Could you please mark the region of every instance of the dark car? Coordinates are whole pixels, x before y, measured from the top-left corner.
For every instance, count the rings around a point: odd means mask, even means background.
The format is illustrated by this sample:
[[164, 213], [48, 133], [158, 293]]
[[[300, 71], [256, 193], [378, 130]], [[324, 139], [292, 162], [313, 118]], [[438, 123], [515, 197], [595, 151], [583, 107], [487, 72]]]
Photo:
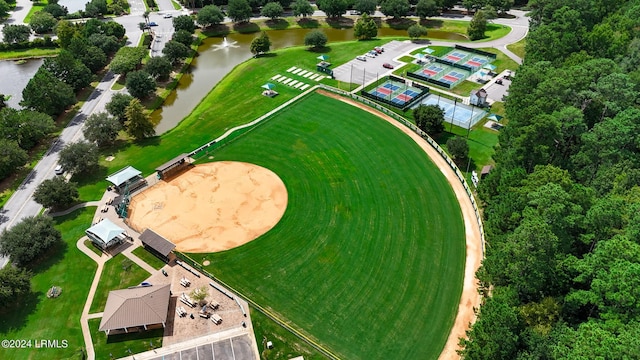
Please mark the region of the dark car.
[[393, 65], [392, 65], [388, 63], [384, 63], [382, 66], [385, 68], [389, 69], [393, 69], [394, 68]]
[[148, 25], [154, 27], [152, 26], [157, 26], [159, 25], [155, 22], [149, 22]]

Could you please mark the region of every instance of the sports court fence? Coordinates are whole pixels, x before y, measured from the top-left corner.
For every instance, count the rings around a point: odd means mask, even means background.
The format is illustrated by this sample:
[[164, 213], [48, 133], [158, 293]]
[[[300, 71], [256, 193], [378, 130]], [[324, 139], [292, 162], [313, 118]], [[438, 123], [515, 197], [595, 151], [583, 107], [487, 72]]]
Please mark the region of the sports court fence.
[[229, 285], [204, 269], [199, 263], [182, 252], [174, 251], [174, 252], [178, 258], [209, 278], [220, 284], [227, 289], [251, 305], [257, 310], [281, 326], [288, 331], [292, 333], [330, 359], [339, 359], [339, 357], [298, 330], [294, 328], [286, 322], [274, 314]]
[[475, 71], [474, 70], [474, 68], [470, 66], [464, 64], [460, 64], [456, 62], [450, 61], [443, 59], [439, 58], [435, 58], [435, 62], [438, 63], [450, 66], [471, 72]]
[[428, 142], [441, 156], [449, 165], [453, 170], [465, 189], [466, 193], [472, 204], [475, 214], [481, 237], [481, 247], [484, 258], [485, 248], [485, 237], [481, 215], [474, 196], [464, 176], [452, 159], [448, 155], [429, 135], [417, 127], [412, 123], [400, 115], [382, 106], [363, 97], [323, 84], [319, 84], [318, 87], [331, 92], [339, 94], [346, 97], [349, 97], [376, 109], [390, 116], [405, 125]]
[[473, 53], [494, 59], [498, 58], [496, 54], [477, 49], [467, 47], [455, 44], [455, 49], [456, 49], [468, 52]]

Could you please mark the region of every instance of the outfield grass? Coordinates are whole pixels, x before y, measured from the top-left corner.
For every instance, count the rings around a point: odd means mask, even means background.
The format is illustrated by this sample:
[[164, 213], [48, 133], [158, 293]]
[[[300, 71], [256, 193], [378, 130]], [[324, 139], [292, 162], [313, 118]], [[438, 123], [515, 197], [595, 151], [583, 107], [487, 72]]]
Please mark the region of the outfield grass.
[[161, 269], [165, 264], [164, 262], [148, 251], [143, 247], [139, 247], [132, 251], [132, 253], [151, 266], [155, 269]]
[[127, 349], [130, 349], [132, 354], [148, 351], [162, 346], [163, 333], [164, 329], [155, 329], [147, 331], [134, 333], [108, 336], [105, 333], [98, 330], [101, 318], [88, 320], [96, 357], [97, 360], [104, 360], [118, 358], [122, 358], [130, 355]]
[[[96, 208], [90, 207], [77, 210], [68, 215], [55, 218], [56, 227], [63, 235], [63, 245], [53, 250], [45, 256], [45, 260], [35, 265], [32, 269], [34, 275], [32, 279], [32, 294], [20, 299], [18, 308], [13, 308], [0, 315], [0, 339], [55, 339], [68, 341], [68, 347], [59, 349], [10, 349], [4, 348], [0, 351], [2, 359], [81, 359], [80, 350], [85, 347], [80, 326], [80, 318], [97, 265], [76, 247], [77, 240], [83, 236], [85, 231], [91, 224]], [[50, 299], [45, 295], [53, 285], [61, 287], [62, 293], [58, 298]]]
[[276, 313], [345, 359], [398, 358], [437, 358], [445, 343], [456, 314], [462, 287], [465, 253], [464, 227], [459, 206], [450, 186], [437, 168], [416, 144], [390, 124], [354, 107], [315, 93], [305, 100], [289, 107], [247, 135], [213, 153], [216, 161], [229, 160], [250, 162], [269, 168], [282, 178], [288, 190], [288, 207], [281, 221], [269, 232], [256, 240], [236, 249], [214, 254], [191, 254], [199, 263], [205, 257], [215, 264], [207, 269], [263, 306]]
[[[250, 311], [252, 324], [261, 359], [266, 360], [292, 359], [298, 356], [303, 356], [305, 360], [320, 360], [326, 358], [305, 342], [301, 340], [290, 332], [279, 325], [251, 306]], [[267, 349], [265, 340], [273, 342], [273, 349]]]
[[103, 268], [101, 276], [90, 308], [89, 313], [94, 313], [103, 311], [106, 303], [109, 292], [113, 290], [122, 289], [139, 284], [150, 276], [148, 272], [140, 267], [122, 254], [119, 254], [106, 262]]

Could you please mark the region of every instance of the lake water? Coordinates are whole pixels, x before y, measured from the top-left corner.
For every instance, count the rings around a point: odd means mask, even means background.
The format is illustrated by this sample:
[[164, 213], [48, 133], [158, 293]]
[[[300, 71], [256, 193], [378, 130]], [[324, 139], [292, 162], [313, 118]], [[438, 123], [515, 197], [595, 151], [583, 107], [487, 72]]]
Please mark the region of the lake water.
[[32, 59], [23, 64], [19, 64], [15, 61], [0, 61], [0, 74], [2, 74], [2, 81], [0, 81], [0, 93], [10, 97], [9, 101], [7, 102], [9, 106], [17, 109], [21, 108], [19, 104], [22, 99], [22, 91], [43, 62], [43, 59]]
[[59, 0], [58, 4], [62, 6], [63, 6], [67, 7], [69, 14], [85, 9], [85, 5], [90, 1], [88, 0]]

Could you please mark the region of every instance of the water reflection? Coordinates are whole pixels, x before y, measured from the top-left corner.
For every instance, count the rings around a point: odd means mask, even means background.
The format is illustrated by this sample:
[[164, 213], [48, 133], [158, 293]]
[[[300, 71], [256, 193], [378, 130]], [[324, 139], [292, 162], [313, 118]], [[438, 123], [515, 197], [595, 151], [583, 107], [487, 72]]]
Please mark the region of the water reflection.
[[0, 81], [0, 93], [10, 97], [9, 101], [7, 102], [8, 106], [15, 108], [21, 108], [19, 103], [22, 99], [22, 91], [43, 62], [43, 59], [32, 59], [20, 64], [16, 61], [0, 61], [0, 74], [2, 74], [3, 81]]

